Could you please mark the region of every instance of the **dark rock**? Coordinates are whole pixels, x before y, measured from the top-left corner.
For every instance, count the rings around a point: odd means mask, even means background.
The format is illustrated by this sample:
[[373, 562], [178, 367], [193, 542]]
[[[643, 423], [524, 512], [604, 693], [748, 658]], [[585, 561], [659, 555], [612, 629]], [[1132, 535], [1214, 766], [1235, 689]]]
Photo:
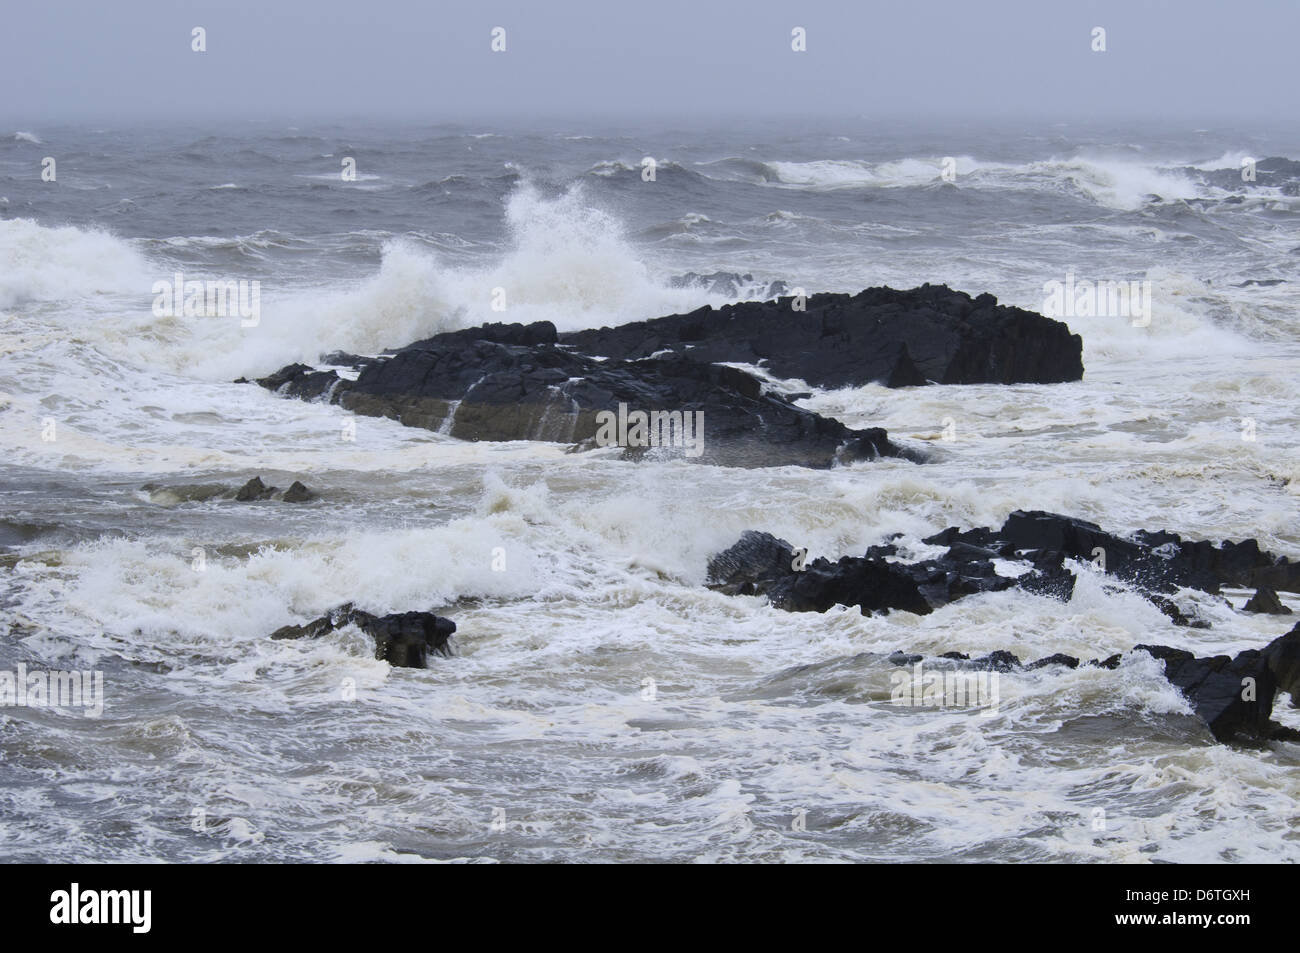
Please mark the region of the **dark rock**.
[[[1129, 538], [1103, 531], [1096, 523], [1039, 511], [1015, 511], [998, 530], [983, 528], [962, 532], [954, 526], [924, 540], [928, 543], [951, 546], [966, 545], [997, 552], [1006, 557], [1027, 558], [1040, 568], [1064, 556], [1087, 563], [1101, 556], [1103, 570], [1147, 592], [1169, 594], [1180, 588], [1191, 588], [1218, 595], [1222, 586], [1263, 586], [1288, 591], [1300, 591], [1300, 564], [1262, 551], [1255, 539], [1233, 542], [1186, 541], [1172, 532], [1139, 530]], [[1181, 624], [1200, 625], [1197, 620], [1184, 620]]]
[[1154, 606], [1158, 607], [1176, 626], [1203, 629], [1210, 628], [1210, 623], [1202, 619], [1188, 616], [1168, 597], [1157, 594], [1145, 593]]
[[369, 358], [341, 351], [335, 351], [321, 356], [320, 363], [327, 366], [343, 366], [358, 369], [369, 362]]
[[294, 481], [291, 485], [284, 493], [281, 498], [284, 502], [295, 503], [309, 501], [316, 498], [316, 494], [311, 491], [303, 484], [299, 481]]
[[1292, 610], [1281, 602], [1275, 590], [1266, 586], [1261, 586], [1242, 608], [1248, 612], [1280, 615], [1291, 614]]
[[[292, 364], [257, 382], [283, 396], [334, 403], [359, 414], [386, 417], [467, 440], [547, 440], [591, 448], [598, 432], [597, 414], [616, 411], [705, 414], [704, 453], [685, 453], [686, 459], [723, 465], [827, 467], [838, 463], [889, 456], [920, 461], [921, 454], [894, 445], [880, 428], [857, 430], [793, 405], [792, 398], [766, 392], [759, 379], [726, 364], [762, 363], [776, 376], [802, 378], [823, 388], [857, 385], [877, 380], [896, 387], [928, 383], [1052, 382], [1081, 379], [1081, 340], [1063, 324], [1028, 311], [998, 305], [992, 295], [971, 296], [930, 284], [908, 292], [876, 287], [856, 295], [818, 294], [807, 299], [807, 310], [793, 311], [791, 298], [728, 305], [611, 328], [558, 334], [552, 323], [494, 324], [442, 333], [372, 359], [335, 351], [324, 361], [357, 369], [356, 381], [302, 364]], [[750, 275], [683, 276], [684, 282], [750, 281]], [[641, 456], [644, 448], [625, 447], [625, 457]]]
[[1300, 707], [1300, 623], [1271, 643], [1262, 651], [1267, 663], [1274, 676], [1278, 690], [1290, 694], [1292, 707]]
[[[355, 381], [321, 379], [295, 365], [263, 381], [282, 394], [312, 398], [322, 396], [358, 414], [391, 417], [406, 425], [438, 430], [464, 440], [546, 440], [594, 447], [602, 412], [671, 411], [680, 415], [704, 413], [701, 448], [665, 447], [661, 452], [679, 453], [689, 460], [735, 466], [822, 466], [887, 456], [918, 460], [920, 455], [893, 444], [882, 429], [853, 430], [839, 422], [799, 408], [781, 397], [764, 393], [760, 381], [741, 370], [679, 358], [635, 361], [597, 361], [544, 341], [554, 335], [553, 325], [495, 325], [440, 335], [366, 364]], [[624, 446], [624, 456], [636, 458], [653, 448]]]
[[284, 626], [272, 633], [271, 638], [277, 640], [319, 637], [349, 624], [355, 625], [375, 640], [375, 657], [397, 667], [425, 668], [429, 652], [445, 656], [452, 654], [448, 641], [457, 628], [452, 620], [429, 613], [416, 611], [379, 616], [363, 611], [349, 603], [332, 610], [320, 618], [304, 624]]
[[[1161, 645], [1136, 644], [1132, 652], [1145, 652], [1161, 662], [1165, 677], [1178, 688], [1218, 742], [1256, 745], [1271, 741], [1300, 741], [1300, 733], [1271, 721], [1274, 698], [1279, 691], [1290, 692], [1294, 706], [1300, 685], [1300, 624], [1261, 650], [1246, 650], [1234, 656], [1197, 657], [1187, 650]], [[959, 668], [1009, 673], [1022, 668], [1019, 658], [1010, 652], [1000, 650], [967, 662], [963, 653], [950, 652], [938, 657], [959, 662]], [[1076, 657], [1057, 653], [1022, 667], [1026, 672], [1059, 665], [1073, 670], [1081, 664]], [[897, 667], [922, 662], [924, 656], [895, 651], [884, 660]], [[1091, 660], [1086, 664], [1111, 671], [1119, 667], [1124, 656], [1117, 654], [1102, 660]]]
[[1165, 675], [1188, 698], [1196, 713], [1209, 727], [1218, 741], [1256, 741], [1268, 739], [1274, 725], [1270, 720], [1277, 684], [1264, 653], [1257, 650], [1245, 650], [1232, 659], [1225, 655], [1198, 659], [1189, 652], [1164, 646], [1138, 645], [1133, 649], [1145, 651], [1163, 662]]
[[999, 650], [970, 661], [970, 667], [975, 669], [1002, 672], [1009, 672], [1021, 666], [1020, 659], [1010, 652]]
[[235, 500], [241, 502], [255, 501], [269, 498], [275, 492], [276, 488], [266, 486], [260, 478], [255, 476], [240, 488], [235, 495]]
[[863, 557], [844, 556], [834, 563], [822, 557], [804, 562], [801, 570], [792, 545], [767, 533], [746, 531], [735, 545], [711, 557], [708, 566], [708, 585], [715, 590], [734, 595], [766, 595], [775, 607], [793, 611], [823, 612], [837, 604], [859, 607], [863, 614], [893, 609], [922, 614], [973, 593], [999, 591], [1041, 580], [1041, 573], [1033, 570], [1017, 579], [998, 575], [990, 558], [979, 551], [972, 557], [931, 559], [909, 564], [890, 560], [894, 546], [874, 547]]
[[917, 654], [910, 654], [897, 651], [892, 653], [887, 658], [887, 663], [897, 666], [905, 666], [912, 665], [923, 660], [924, 656]]
[[1052, 655], [1038, 660], [1025, 666], [1026, 670], [1034, 670], [1045, 667], [1052, 666], [1063, 666], [1070, 669], [1074, 669], [1078, 667], [1080, 663], [1080, 659], [1061, 653], [1057, 653]]
[[[1205, 629], [1210, 622], [1185, 614], [1169, 595], [1184, 587], [1217, 594], [1221, 584], [1237, 585], [1241, 578], [1258, 578], [1265, 573], [1284, 575], [1297, 565], [1262, 552], [1254, 540], [1232, 543], [1185, 542], [1173, 533], [1138, 531], [1130, 540], [1104, 531], [1094, 523], [1049, 513], [1015, 511], [997, 531], [982, 527], [964, 532], [953, 526], [924, 539], [925, 543], [949, 547], [943, 556], [911, 563], [898, 562], [895, 544], [871, 546], [863, 556], [845, 556], [834, 562], [819, 557], [796, 569], [793, 546], [766, 533], [746, 532], [735, 545], [709, 559], [708, 586], [729, 594], [766, 595], [774, 606], [788, 610], [822, 612], [836, 604], [859, 606], [864, 615], [889, 608], [924, 614], [969, 594], [1015, 589], [1068, 602], [1074, 591], [1075, 575], [1065, 564], [1067, 560], [1089, 562], [1126, 582], [1160, 609], [1175, 625]], [[994, 560], [1016, 559], [1028, 562], [1033, 568], [1016, 577], [998, 575]]]
[[548, 320], [527, 325], [518, 324], [492, 323], [475, 327], [442, 333], [389, 352], [390, 354], [457, 345], [466, 345], [481, 341], [519, 347], [527, 347], [558, 343], [556, 327]]
[[1079, 380], [1082, 376], [1082, 342], [1065, 324], [1032, 312], [998, 305], [992, 295], [971, 296], [942, 286], [926, 285], [906, 291], [875, 287], [856, 294], [817, 294], [807, 297], [805, 311], [795, 311], [789, 296], [768, 302], [744, 302], [610, 328], [563, 333], [559, 340], [583, 353], [630, 361], [669, 349], [698, 361], [762, 364], [777, 377], [802, 379], [821, 388], [845, 387], [876, 381], [899, 387], [925, 383], [1048, 383]]

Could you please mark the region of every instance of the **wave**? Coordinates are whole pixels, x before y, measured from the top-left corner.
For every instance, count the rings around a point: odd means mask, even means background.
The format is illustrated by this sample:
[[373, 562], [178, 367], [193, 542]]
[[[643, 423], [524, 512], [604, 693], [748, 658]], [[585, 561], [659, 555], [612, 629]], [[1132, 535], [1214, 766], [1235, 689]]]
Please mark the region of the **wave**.
[[0, 220], [0, 309], [11, 309], [26, 302], [37, 301], [45, 302], [78, 299], [105, 294], [125, 294], [148, 289], [151, 278], [148, 262], [132, 245], [102, 230], [42, 226], [29, 219]]
[[[1078, 195], [1104, 207], [1131, 211], [1152, 202], [1184, 201], [1213, 195], [1207, 183], [1187, 175], [1179, 168], [1125, 159], [1077, 156], [1008, 164], [981, 161], [965, 155], [952, 157], [906, 157], [885, 162], [860, 159], [820, 159], [808, 161], [762, 161], [741, 157], [730, 157], [697, 166], [705, 177], [726, 181], [741, 181], [773, 187], [821, 191], [848, 189], [887, 189], [923, 187], [945, 182], [945, 171], [954, 175], [953, 183], [963, 188], [1045, 190]], [[1227, 167], [1215, 162], [1214, 168]]]
[[[435, 248], [414, 238], [391, 239], [383, 247], [379, 271], [367, 279], [322, 290], [262, 284], [259, 324], [244, 328], [236, 317], [159, 316], [152, 313], [152, 283], [173, 278], [175, 256], [200, 241], [247, 252], [277, 241], [277, 232], [262, 232], [248, 239], [176, 239], [142, 243], [156, 256], [150, 261], [134, 245], [103, 232], [47, 228], [28, 221], [0, 222], [0, 306], [109, 292], [135, 296], [135, 302], [103, 304], [92, 326], [83, 329], [95, 347], [131, 363], [218, 381], [266, 373], [295, 361], [315, 361], [322, 353], [337, 350], [374, 354], [442, 331], [494, 321], [518, 322], [551, 321], [562, 330], [621, 323], [690, 309], [713, 297], [697, 288], [675, 288], [653, 276], [615, 217], [592, 204], [580, 184], [553, 198], [525, 183], [509, 195], [505, 211], [510, 240], [497, 261], [484, 266], [452, 265]], [[240, 280], [248, 275], [191, 273], [187, 268], [186, 279]], [[66, 315], [57, 319], [84, 323], [84, 318]]]

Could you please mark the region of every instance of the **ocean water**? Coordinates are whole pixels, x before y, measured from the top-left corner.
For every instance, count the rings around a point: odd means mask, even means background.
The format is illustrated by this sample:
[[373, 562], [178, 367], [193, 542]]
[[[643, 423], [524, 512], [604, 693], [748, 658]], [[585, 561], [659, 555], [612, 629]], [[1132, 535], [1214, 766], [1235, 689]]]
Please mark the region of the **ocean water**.
[[[1294, 623], [1184, 592], [1212, 628], [1176, 628], [1142, 597], [1085, 569], [1067, 604], [1014, 591], [970, 597], [929, 615], [791, 614], [703, 588], [707, 558], [749, 529], [767, 530], [833, 559], [896, 535], [909, 553], [942, 527], [997, 525], [1015, 508], [1058, 510], [1120, 532], [1163, 527], [1195, 539], [1256, 538], [1272, 552], [1300, 557], [1300, 197], [1284, 181], [1233, 182], [1244, 157], [1300, 157], [1300, 140], [1288, 129], [958, 125], [926, 127], [855, 120], [842, 123], [722, 123], [704, 128], [608, 124], [96, 126], [0, 129], [0, 667], [101, 671], [105, 711], [0, 707], [0, 858], [23, 861], [1293, 861], [1300, 857], [1300, 748], [1282, 743], [1257, 751], [1216, 745], [1151, 659], [1132, 658], [1119, 668], [1003, 674], [997, 711], [892, 705], [890, 651], [1104, 655], [1153, 641], [1211, 654], [1262, 645]], [[802, 405], [932, 452], [929, 465], [890, 460], [828, 470], [715, 468], [674, 461], [630, 463], [541, 443], [475, 444], [366, 417], [342, 440], [347, 413], [232, 382], [339, 349], [368, 354], [481, 321], [552, 321], [563, 330], [643, 319], [731, 300], [673, 277], [724, 270], [752, 275], [754, 290], [778, 279], [811, 292], [939, 283], [1041, 311], [1047, 281], [1149, 280], [1150, 326], [1107, 315], [1064, 318], [1084, 339], [1085, 380], [1065, 385], [816, 389]], [[435, 610], [457, 621], [457, 655], [415, 672], [372, 659], [368, 638], [349, 628], [313, 643], [269, 641], [269, 632], [351, 600], [372, 612]], [[261, 320], [155, 316], [152, 284], [187, 278], [260, 281]], [[142, 488], [241, 483], [255, 474], [282, 487], [298, 478], [322, 496], [311, 504], [240, 504]], [[40, 180], [43, 157], [56, 157], [57, 181]], [[1300, 728], [1284, 696], [1275, 716]]]

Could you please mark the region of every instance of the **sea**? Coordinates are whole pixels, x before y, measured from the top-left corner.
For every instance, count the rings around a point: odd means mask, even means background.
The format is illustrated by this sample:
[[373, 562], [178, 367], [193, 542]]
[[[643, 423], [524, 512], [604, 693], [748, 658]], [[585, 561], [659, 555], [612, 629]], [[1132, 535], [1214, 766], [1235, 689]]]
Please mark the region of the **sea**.
[[[0, 671], [100, 673], [103, 709], [0, 702], [0, 860], [36, 862], [1293, 862], [1300, 858], [1300, 747], [1218, 745], [1151, 657], [1132, 654], [1114, 671], [1086, 666], [1001, 674], [996, 706], [898, 704], [891, 652], [1103, 656], [1153, 642], [1211, 655], [1258, 647], [1293, 627], [1294, 617], [1242, 613], [1248, 591], [1178, 596], [1209, 628], [1178, 627], [1140, 595], [1083, 563], [1068, 603], [1013, 590], [972, 596], [928, 614], [792, 613], [706, 588], [707, 559], [755, 528], [834, 560], [891, 539], [908, 559], [939, 552], [921, 540], [946, 527], [998, 526], [1015, 509], [1042, 509], [1093, 521], [1116, 533], [1165, 528], [1191, 539], [1257, 539], [1267, 551], [1300, 559], [1300, 178], [1268, 159], [1300, 159], [1300, 133], [1288, 126], [724, 118], [713, 122], [527, 118], [477, 123], [246, 121], [0, 126]], [[1148, 290], [1146, 318], [1082, 306], [1061, 317], [1083, 340], [1084, 379], [1064, 384], [822, 388], [765, 378], [807, 408], [924, 451], [930, 461], [874, 460], [830, 469], [713, 467], [675, 458], [633, 460], [544, 442], [474, 443], [235, 382], [337, 351], [374, 355], [445, 330], [501, 321], [595, 328], [765, 296], [776, 281], [808, 293], [939, 284], [1042, 312], [1053, 282], [1132, 282]], [[457, 622], [454, 654], [415, 671], [374, 659], [371, 640], [350, 626], [317, 640], [271, 641], [270, 632], [349, 602], [374, 613], [432, 610]], [[181, 276], [257, 287], [257, 319], [160, 310], [156, 288]], [[299, 479], [319, 496], [309, 503], [237, 502], [211, 492], [256, 477], [282, 488]], [[1300, 729], [1286, 695], [1275, 717]]]

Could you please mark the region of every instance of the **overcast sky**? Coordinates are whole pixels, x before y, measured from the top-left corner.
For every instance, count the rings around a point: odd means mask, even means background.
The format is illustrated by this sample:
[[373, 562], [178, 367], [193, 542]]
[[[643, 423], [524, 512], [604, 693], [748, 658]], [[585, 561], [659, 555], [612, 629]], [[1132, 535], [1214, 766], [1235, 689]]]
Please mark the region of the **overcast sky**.
[[[839, 0], [522, 0], [33, 0], [10, 0], [0, 15], [0, 117], [45, 122], [88, 119], [211, 117], [486, 119], [519, 115], [557, 117], [895, 116], [997, 118], [1024, 116], [1067, 119], [1298, 119], [1300, 87], [1295, 74], [1300, 23], [1299, 0]], [[191, 51], [191, 29], [206, 28], [207, 52]], [[806, 28], [807, 52], [791, 51], [792, 28]], [[491, 52], [491, 30], [506, 28], [506, 52]], [[1106, 28], [1107, 52], [1092, 52], [1092, 29]]]

